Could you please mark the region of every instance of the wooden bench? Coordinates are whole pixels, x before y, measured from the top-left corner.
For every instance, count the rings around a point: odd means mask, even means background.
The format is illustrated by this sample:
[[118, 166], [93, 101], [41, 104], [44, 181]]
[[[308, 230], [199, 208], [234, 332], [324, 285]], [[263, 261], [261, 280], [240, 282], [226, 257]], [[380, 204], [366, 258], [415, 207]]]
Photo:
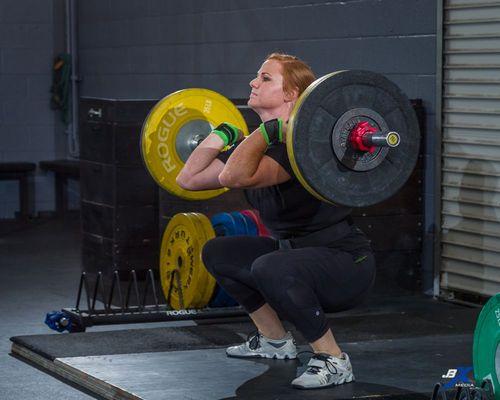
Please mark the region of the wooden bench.
[[32, 204], [33, 202], [34, 196], [31, 192], [33, 187], [29, 179], [36, 167], [36, 163], [24, 162], [2, 162], [0, 165], [0, 180], [15, 180], [19, 181], [19, 216], [22, 218], [27, 218], [32, 214], [33, 210]]
[[39, 164], [40, 168], [45, 171], [53, 172], [55, 175], [55, 187], [56, 209], [56, 216], [64, 216], [68, 211], [68, 179], [74, 179], [78, 180], [80, 176], [79, 162], [78, 160], [74, 160], [60, 159], [62, 160], [40, 161]]

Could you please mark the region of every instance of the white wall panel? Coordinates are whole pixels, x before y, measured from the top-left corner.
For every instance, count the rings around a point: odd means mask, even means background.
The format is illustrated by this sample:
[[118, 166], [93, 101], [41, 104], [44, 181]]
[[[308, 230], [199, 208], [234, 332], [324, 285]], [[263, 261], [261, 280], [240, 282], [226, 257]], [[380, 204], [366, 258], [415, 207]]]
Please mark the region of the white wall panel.
[[487, 296], [500, 292], [500, 1], [449, 0], [444, 2], [443, 43], [442, 154], [442, 213], [441, 288], [451, 291], [460, 291]]

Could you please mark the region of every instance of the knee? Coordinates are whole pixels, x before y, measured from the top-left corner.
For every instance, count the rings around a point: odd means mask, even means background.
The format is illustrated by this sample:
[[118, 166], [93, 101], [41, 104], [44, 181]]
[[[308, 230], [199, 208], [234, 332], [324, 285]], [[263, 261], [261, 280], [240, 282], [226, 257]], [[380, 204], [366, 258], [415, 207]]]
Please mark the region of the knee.
[[300, 309], [310, 307], [317, 306], [317, 299], [311, 287], [305, 283], [300, 274], [300, 266], [290, 261], [283, 262], [278, 253], [260, 257], [252, 264], [251, 275], [260, 289], [268, 298], [283, 304], [287, 304], [291, 307]]
[[269, 254], [257, 258], [253, 263], [251, 269], [251, 275], [253, 280], [261, 292], [265, 295], [268, 300], [279, 301], [285, 296], [283, 284], [284, 281], [291, 272], [288, 264], [283, 262], [283, 258], [276, 254]]
[[216, 276], [220, 271], [218, 272], [219, 266], [223, 265], [224, 261], [224, 244], [223, 237], [216, 237], [206, 242], [202, 249], [201, 255], [203, 263], [206, 268], [212, 275]]
[[274, 254], [266, 254], [255, 259], [251, 267], [251, 274], [256, 282], [264, 282], [271, 281], [276, 279], [280, 273], [280, 269], [279, 258]]

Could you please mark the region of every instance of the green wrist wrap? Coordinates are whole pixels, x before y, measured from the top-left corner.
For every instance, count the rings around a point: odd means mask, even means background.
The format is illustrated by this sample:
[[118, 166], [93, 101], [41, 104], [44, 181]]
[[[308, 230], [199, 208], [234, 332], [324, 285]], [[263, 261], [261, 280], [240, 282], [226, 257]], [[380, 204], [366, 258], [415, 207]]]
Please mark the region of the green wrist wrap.
[[225, 146], [234, 144], [238, 140], [239, 136], [239, 129], [235, 126], [227, 122], [223, 122], [216, 127], [212, 132], [218, 135], [224, 142]]
[[282, 123], [283, 123], [281, 118], [277, 118], [261, 123], [259, 127], [260, 132], [268, 145], [270, 145], [283, 142], [283, 136]]
[[213, 133], [220, 137], [223, 141], [224, 142], [224, 146], [227, 146], [229, 141], [229, 139], [226, 134], [222, 131], [215, 129], [210, 133]]

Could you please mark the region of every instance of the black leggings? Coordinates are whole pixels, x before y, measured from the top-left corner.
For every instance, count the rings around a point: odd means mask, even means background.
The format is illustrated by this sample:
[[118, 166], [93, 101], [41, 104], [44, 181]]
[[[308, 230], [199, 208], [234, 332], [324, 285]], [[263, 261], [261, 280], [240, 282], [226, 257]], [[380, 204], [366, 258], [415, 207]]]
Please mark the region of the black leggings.
[[279, 250], [277, 241], [268, 237], [229, 236], [214, 238], [205, 244], [202, 254], [204, 264], [220, 285], [251, 314], [267, 303], [275, 310], [280, 317], [292, 323], [309, 342], [314, 342], [325, 334], [329, 328], [324, 312], [333, 312], [349, 309], [362, 301], [373, 284], [375, 276], [375, 264], [373, 255], [368, 249], [352, 253], [326, 247], [309, 247], [294, 249]]

